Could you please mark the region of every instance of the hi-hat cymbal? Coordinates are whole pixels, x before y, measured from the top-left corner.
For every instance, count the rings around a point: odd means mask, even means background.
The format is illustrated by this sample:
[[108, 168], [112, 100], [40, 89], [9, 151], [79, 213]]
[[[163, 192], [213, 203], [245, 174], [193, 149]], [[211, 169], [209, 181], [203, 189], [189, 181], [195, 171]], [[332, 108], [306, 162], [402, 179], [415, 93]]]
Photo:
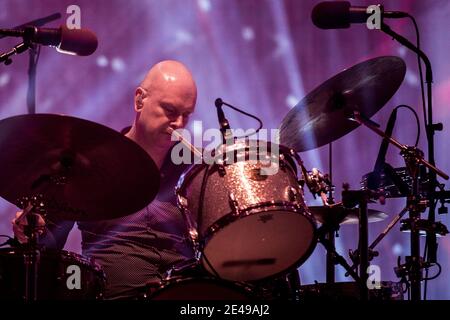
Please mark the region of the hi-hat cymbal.
[[334, 76], [316, 88], [305, 97], [286, 115], [280, 126], [280, 143], [301, 152], [317, 148], [336, 140], [358, 127], [357, 123], [349, 119], [354, 111], [359, 111], [362, 116], [369, 118], [385, 105], [399, 88], [405, 76], [406, 68], [404, 61], [400, 58], [392, 56], [384, 56], [365, 61], [351, 67]]
[[[338, 203], [328, 206], [310, 206], [309, 209], [314, 218], [319, 222], [323, 224], [339, 225], [340, 224], [358, 224], [359, 218], [359, 209], [357, 208], [348, 209], [343, 206], [342, 203]], [[387, 218], [386, 214], [378, 210], [368, 209], [368, 221], [369, 223], [381, 221]]]
[[48, 217], [65, 220], [84, 221], [111, 219], [131, 214], [143, 208], [155, 198], [159, 188], [159, 170], [149, 155], [136, 143], [112, 129], [96, 123], [73, 117], [52, 114], [17, 115], [0, 121], [0, 196], [12, 203], [17, 204], [19, 199], [25, 196], [30, 197], [42, 194], [46, 201]]

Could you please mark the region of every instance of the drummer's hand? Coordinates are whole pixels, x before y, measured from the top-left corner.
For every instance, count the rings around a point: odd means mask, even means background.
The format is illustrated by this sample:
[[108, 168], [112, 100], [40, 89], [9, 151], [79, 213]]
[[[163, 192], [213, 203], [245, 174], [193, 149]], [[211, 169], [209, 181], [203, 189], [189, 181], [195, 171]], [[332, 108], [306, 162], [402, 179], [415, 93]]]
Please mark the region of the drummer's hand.
[[[13, 232], [18, 241], [22, 244], [26, 243], [28, 242], [28, 238], [25, 234], [25, 228], [28, 224], [26, 216], [26, 210], [24, 211], [20, 211], [16, 212], [15, 217], [11, 222], [13, 226]], [[43, 234], [44, 230], [45, 222], [42, 216], [38, 214], [38, 221], [37, 225], [39, 229], [39, 235]]]

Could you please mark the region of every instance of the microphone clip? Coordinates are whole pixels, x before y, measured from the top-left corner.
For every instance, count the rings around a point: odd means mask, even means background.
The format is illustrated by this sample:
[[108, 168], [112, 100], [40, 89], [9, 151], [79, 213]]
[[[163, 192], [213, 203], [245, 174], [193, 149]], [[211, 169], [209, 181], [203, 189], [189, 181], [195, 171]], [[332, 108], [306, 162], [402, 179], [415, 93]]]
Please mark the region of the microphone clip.
[[215, 100], [215, 104], [217, 111], [218, 118], [221, 134], [222, 132], [223, 140], [223, 144], [227, 144], [226, 143], [232, 136], [231, 130], [230, 128], [229, 121], [227, 120], [223, 111], [222, 105], [225, 104], [220, 97]]

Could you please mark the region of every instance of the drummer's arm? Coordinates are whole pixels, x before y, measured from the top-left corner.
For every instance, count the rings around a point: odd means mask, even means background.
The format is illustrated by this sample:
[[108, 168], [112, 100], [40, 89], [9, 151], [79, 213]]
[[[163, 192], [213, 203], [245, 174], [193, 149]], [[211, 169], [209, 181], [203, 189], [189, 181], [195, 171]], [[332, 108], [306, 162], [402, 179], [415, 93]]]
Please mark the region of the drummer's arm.
[[43, 245], [48, 248], [62, 250], [64, 247], [67, 240], [69, 234], [74, 225], [74, 221], [47, 221], [46, 229], [39, 239], [39, 243]]

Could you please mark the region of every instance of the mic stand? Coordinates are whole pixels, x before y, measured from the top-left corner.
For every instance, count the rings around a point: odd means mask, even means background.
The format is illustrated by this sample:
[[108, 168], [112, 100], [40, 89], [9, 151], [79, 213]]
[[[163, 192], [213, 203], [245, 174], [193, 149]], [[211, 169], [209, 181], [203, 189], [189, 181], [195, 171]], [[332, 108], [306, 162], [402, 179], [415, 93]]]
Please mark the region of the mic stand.
[[[428, 144], [428, 155], [429, 163], [434, 166], [435, 162], [434, 153], [435, 149], [434, 144], [434, 136], [436, 131], [442, 131], [443, 127], [442, 123], [433, 123], [432, 92], [432, 86], [433, 78], [431, 62], [425, 53], [414, 45], [407, 39], [393, 31], [389, 26], [382, 22], [381, 26], [381, 30], [403, 45], [417, 54], [421, 58], [425, 65], [426, 70], [425, 75], [427, 87], [427, 102], [428, 124], [426, 127], [426, 133]], [[435, 206], [434, 201], [435, 197], [434, 193], [438, 184], [436, 174], [434, 170], [430, 170], [429, 175], [430, 186], [428, 219], [431, 224], [435, 221]], [[437, 248], [436, 235], [433, 233], [427, 233], [428, 261], [433, 263], [436, 262]]]
[[9, 65], [13, 62], [11, 58], [14, 55], [23, 53], [28, 49], [30, 49], [29, 54], [29, 60], [28, 77], [29, 75], [27, 98], [27, 108], [29, 114], [34, 114], [36, 111], [36, 75], [37, 63], [39, 55], [39, 47], [32, 44], [29, 40], [31, 36], [32, 32], [31, 26], [36, 26], [34, 27], [42, 26], [50, 22], [61, 18], [61, 13], [56, 13], [45, 17], [31, 21], [16, 27], [12, 30], [6, 29], [0, 29], [0, 39], [6, 36], [16, 36], [20, 33], [20, 29], [24, 29], [23, 36], [24, 41], [15, 46], [8, 51], [1, 54], [0, 57], [0, 63], [4, 63], [5, 65]]
[[[39, 27], [43, 26], [48, 23], [56, 20], [61, 18], [61, 14], [59, 13], [55, 13], [48, 16], [30, 21], [18, 26], [14, 27], [13, 29], [17, 30], [18, 29], [22, 29], [28, 26], [32, 26]], [[2, 35], [0, 32], [0, 39], [6, 36], [8, 35]]]
[[[9, 65], [13, 62], [11, 58], [11, 56], [25, 52], [28, 48], [29, 50], [29, 44], [25, 42], [21, 42], [8, 51], [5, 52], [0, 55], [0, 63], [4, 63], [5, 65]], [[0, 29], [0, 33], [1, 35], [1, 31]]]

